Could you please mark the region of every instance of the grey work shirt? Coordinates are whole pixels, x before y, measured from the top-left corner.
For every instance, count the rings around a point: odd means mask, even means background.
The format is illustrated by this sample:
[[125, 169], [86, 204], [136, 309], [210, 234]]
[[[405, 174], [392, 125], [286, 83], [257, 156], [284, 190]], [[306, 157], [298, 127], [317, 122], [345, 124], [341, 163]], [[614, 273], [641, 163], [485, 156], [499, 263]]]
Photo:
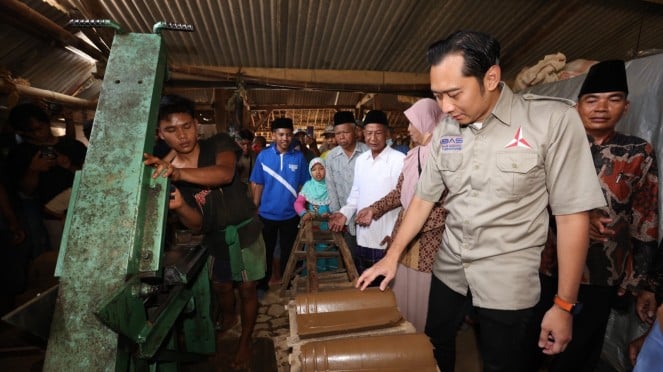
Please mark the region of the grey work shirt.
[[538, 302], [540, 294], [538, 268], [548, 229], [548, 204], [554, 215], [571, 214], [602, 207], [605, 203], [592, 161], [583, 126], [572, 101], [529, 94], [522, 96], [514, 94], [504, 83], [494, 110], [485, 120], [480, 131], [468, 125], [463, 127], [449, 117], [435, 129], [431, 152], [418, 184], [416, 195], [425, 201], [436, 202], [447, 187], [449, 192], [444, 204], [448, 211], [442, 245], [434, 265], [434, 275], [454, 291], [464, 295], [470, 290], [476, 306], [489, 309], [512, 310], [530, 308]]
[[[347, 202], [353, 184], [355, 163], [358, 156], [369, 149], [365, 143], [357, 142], [354, 151], [350, 157], [347, 156], [341, 146], [337, 146], [328, 152], [325, 160], [326, 176], [325, 178], [330, 202], [330, 209], [333, 213], [339, 211]], [[347, 223], [349, 233], [356, 236], [356, 227], [354, 221], [355, 217], [354, 214]]]

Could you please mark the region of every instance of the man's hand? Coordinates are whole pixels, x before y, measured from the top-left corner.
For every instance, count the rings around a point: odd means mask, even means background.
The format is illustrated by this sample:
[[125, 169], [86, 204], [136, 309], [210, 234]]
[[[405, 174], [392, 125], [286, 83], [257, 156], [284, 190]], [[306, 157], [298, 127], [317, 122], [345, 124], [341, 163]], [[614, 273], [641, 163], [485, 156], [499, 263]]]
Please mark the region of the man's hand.
[[563, 352], [572, 338], [572, 323], [573, 319], [571, 314], [560, 308], [554, 304], [545, 314], [541, 324], [541, 331], [538, 344], [544, 354], [553, 355]]
[[347, 220], [347, 219], [343, 214], [339, 212], [334, 212], [329, 218], [329, 229], [333, 232], [341, 232], [343, 229]]
[[185, 202], [178, 188], [177, 188], [173, 186], [172, 189], [173, 190], [170, 194], [169, 207], [169, 209], [173, 210], [177, 210], [185, 205]]
[[656, 302], [654, 293], [646, 290], [642, 290], [636, 297], [636, 311], [641, 321], [645, 322], [650, 325], [654, 322], [656, 315]]
[[605, 215], [601, 210], [594, 210], [589, 213], [590, 220], [590, 224], [589, 235], [590, 239], [600, 241], [606, 241], [615, 235], [615, 231], [606, 227], [614, 221]]
[[369, 226], [372, 222], [375, 212], [372, 207], [368, 207], [361, 209], [357, 214], [355, 221], [358, 225], [363, 226]]
[[177, 181], [181, 178], [179, 177], [180, 173], [178, 168], [173, 167], [171, 163], [149, 154], [145, 153], [144, 156], [144, 164], [151, 167], [155, 168], [151, 178], [155, 179], [160, 176], [165, 178], [170, 177], [172, 181]]
[[367, 288], [375, 279], [381, 275], [385, 276], [379, 287], [381, 291], [384, 291], [396, 274], [399, 257], [393, 257], [389, 255], [384, 257], [372, 266], [363, 272], [357, 281], [355, 287], [363, 290]]

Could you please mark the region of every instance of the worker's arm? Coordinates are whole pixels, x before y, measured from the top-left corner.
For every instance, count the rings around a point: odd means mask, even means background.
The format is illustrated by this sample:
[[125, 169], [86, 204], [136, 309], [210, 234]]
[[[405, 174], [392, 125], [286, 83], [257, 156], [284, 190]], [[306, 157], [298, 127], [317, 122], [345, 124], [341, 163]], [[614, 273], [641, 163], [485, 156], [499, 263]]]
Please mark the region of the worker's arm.
[[[573, 214], [555, 216], [557, 227], [558, 284], [557, 296], [569, 303], [576, 303], [581, 278], [586, 259], [589, 241], [589, 216], [587, 211]], [[572, 339], [572, 327], [573, 315], [554, 304], [546, 313], [541, 324], [541, 331], [538, 345], [543, 349], [543, 353], [551, 355], [561, 353]]]
[[183, 198], [178, 188], [175, 188], [171, 193], [171, 198], [169, 202], [169, 209], [175, 212], [178, 216], [181, 223], [188, 228], [199, 233], [202, 228], [202, 213], [197, 209], [188, 204]]
[[380, 275], [385, 276], [380, 285], [380, 290], [385, 290], [390, 281], [395, 277], [398, 262], [403, 251], [409, 243], [421, 230], [433, 208], [434, 203], [421, 199], [415, 195], [410, 204], [406, 212], [403, 220], [395, 236], [384, 257], [370, 268], [363, 272], [357, 281], [356, 287], [363, 290]]
[[214, 186], [223, 185], [231, 183], [235, 175], [235, 169], [237, 161], [237, 156], [235, 152], [231, 151], [223, 151], [216, 154], [216, 160], [214, 166], [199, 168], [176, 168], [173, 172], [171, 179], [174, 181], [182, 181], [207, 186]]
[[182, 181], [203, 186], [213, 187], [228, 184], [232, 181], [235, 174], [235, 168], [237, 157], [233, 151], [224, 151], [216, 153], [216, 164], [212, 166], [197, 168], [176, 168], [171, 163], [148, 154], [144, 154], [145, 161], [145, 165], [155, 167], [152, 178], [163, 177], [170, 177], [172, 181]]

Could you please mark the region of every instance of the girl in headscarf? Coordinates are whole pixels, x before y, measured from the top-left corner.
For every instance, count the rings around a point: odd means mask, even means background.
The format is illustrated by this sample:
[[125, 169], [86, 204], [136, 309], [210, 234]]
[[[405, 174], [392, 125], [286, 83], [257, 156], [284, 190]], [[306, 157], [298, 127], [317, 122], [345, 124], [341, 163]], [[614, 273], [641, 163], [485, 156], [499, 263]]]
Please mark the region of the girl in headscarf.
[[[294, 203], [295, 210], [301, 218], [302, 224], [316, 216], [326, 217], [330, 214], [329, 201], [325, 179], [326, 172], [323, 158], [317, 157], [310, 161], [309, 166], [309, 170], [311, 177], [304, 185]], [[322, 258], [317, 260], [316, 264], [318, 272], [337, 269], [337, 262], [336, 258]], [[325, 220], [319, 223], [319, 229], [323, 231], [328, 230], [328, 224]], [[325, 244], [316, 244], [316, 251], [323, 251], [329, 247]]]
[[[435, 255], [441, 243], [446, 213], [442, 205], [446, 192], [435, 205], [420, 233], [410, 243], [401, 258], [393, 285], [398, 307], [404, 317], [414, 325], [418, 332], [424, 332], [426, 320], [432, 268]], [[428, 158], [431, 137], [436, 125], [444, 117], [436, 101], [428, 97], [418, 101], [404, 113], [410, 122], [408, 129], [411, 139], [415, 146], [407, 153], [402, 171], [396, 188], [382, 198], [358, 213], [357, 223], [370, 224], [370, 220], [378, 220], [384, 213], [402, 206], [391, 237], [395, 236], [407, 209], [414, 195], [421, 172]]]

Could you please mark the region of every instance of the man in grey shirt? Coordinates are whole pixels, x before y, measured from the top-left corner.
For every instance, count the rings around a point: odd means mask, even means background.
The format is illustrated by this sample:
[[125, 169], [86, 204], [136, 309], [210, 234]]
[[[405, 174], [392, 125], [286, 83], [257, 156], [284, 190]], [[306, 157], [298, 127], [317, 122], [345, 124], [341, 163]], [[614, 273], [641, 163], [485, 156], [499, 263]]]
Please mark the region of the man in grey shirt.
[[[355, 127], [355, 121], [353, 113], [348, 111], [340, 111], [334, 114], [334, 132], [337, 146], [328, 152], [325, 160], [326, 170], [326, 181], [330, 203], [330, 208], [331, 212], [337, 212], [345, 205], [353, 184], [354, 176], [355, 161], [359, 155], [369, 149], [365, 143], [357, 142]], [[354, 215], [347, 224], [347, 230], [343, 233], [346, 241], [352, 253], [354, 259], [356, 250], [356, 234], [355, 219]], [[333, 221], [330, 221], [330, 230], [338, 229], [342, 229], [344, 226], [335, 226]]]
[[432, 91], [441, 108], [448, 116], [437, 128], [433, 137], [430, 157], [423, 170], [416, 192], [397, 234], [384, 259], [362, 274], [356, 285], [363, 288], [378, 276], [385, 275], [381, 289], [394, 277], [400, 255], [407, 244], [421, 229], [434, 204], [445, 190], [449, 192], [445, 201], [448, 214], [441, 248], [436, 256], [430, 292], [426, 330], [435, 348], [435, 356], [441, 370], [453, 371], [455, 363], [455, 335], [468, 304], [475, 306], [481, 326], [480, 341], [485, 371], [524, 371], [523, 355], [527, 350], [527, 326], [540, 295], [538, 268], [548, 229], [548, 205], [558, 225], [559, 281], [557, 299], [542, 321], [538, 345], [546, 355], [561, 353], [571, 339], [572, 314], [588, 246], [589, 210], [605, 205], [580, 119], [572, 101], [532, 95], [517, 96], [502, 82], [499, 61], [500, 43], [489, 35], [470, 31], [459, 31], [431, 46], [428, 51]]

